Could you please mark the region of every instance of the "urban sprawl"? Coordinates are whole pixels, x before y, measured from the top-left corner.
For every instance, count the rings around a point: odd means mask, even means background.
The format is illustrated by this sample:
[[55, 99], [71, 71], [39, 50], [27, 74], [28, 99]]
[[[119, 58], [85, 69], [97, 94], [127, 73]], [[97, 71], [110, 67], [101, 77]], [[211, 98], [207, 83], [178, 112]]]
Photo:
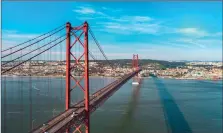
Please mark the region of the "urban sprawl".
[[[153, 76], [161, 78], [165, 78], [186, 79], [208, 79], [215, 80], [222, 79], [222, 62], [203, 62], [197, 61], [199, 62], [186, 62], [180, 65], [176, 65], [175, 67], [170, 67], [166, 66], [161, 63], [157, 62], [151, 62], [140, 64], [142, 70], [139, 75], [142, 77], [146, 77]], [[18, 67], [7, 72], [2, 75], [13, 76], [45, 76], [60, 77], [66, 75], [66, 62], [56, 61], [31, 61], [23, 64]], [[101, 61], [97, 62], [89, 62], [89, 75], [92, 76], [120, 77], [127, 73], [133, 71], [130, 59], [129, 62], [122, 63], [112, 62], [112, 66]], [[75, 63], [71, 63], [71, 74], [74, 76], [80, 76], [84, 74], [83, 62], [80, 62], [80, 65], [75, 65]], [[2, 65], [2, 71], [6, 70], [16, 65], [16, 63], [12, 64]], [[166, 60], [165, 64], [170, 64], [173, 62], [167, 62]]]

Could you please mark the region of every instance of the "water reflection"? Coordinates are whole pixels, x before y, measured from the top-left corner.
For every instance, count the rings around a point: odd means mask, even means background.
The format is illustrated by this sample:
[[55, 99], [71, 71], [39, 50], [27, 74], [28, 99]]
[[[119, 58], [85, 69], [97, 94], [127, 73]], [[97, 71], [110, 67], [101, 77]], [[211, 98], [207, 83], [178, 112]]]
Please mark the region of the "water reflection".
[[136, 112], [137, 107], [140, 95], [140, 92], [141, 84], [137, 85], [133, 85], [132, 88], [132, 94], [127, 107], [124, 114], [121, 119], [120, 122], [119, 126], [117, 127], [117, 131], [115, 132], [119, 133], [117, 132], [124, 133], [129, 133], [128, 129], [130, 128], [127, 128], [133, 126], [134, 122], [134, 116]]

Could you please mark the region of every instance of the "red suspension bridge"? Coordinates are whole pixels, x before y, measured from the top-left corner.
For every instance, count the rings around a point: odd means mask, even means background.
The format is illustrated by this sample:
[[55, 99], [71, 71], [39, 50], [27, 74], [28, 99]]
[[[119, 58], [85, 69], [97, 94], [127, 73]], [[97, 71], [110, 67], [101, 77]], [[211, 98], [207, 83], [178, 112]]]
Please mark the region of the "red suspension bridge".
[[[90, 114], [103, 104], [108, 98], [124, 84], [133, 77], [133, 81], [139, 83], [139, 79], [138, 74], [141, 70], [138, 64], [138, 55], [133, 55], [132, 69], [126, 69], [124, 73], [120, 74], [120, 71], [114, 70], [115, 64], [110, 62], [96, 38], [87, 22], [77, 27], [73, 27], [69, 22], [37, 37], [14, 46], [3, 49], [1, 58], [2, 60], [2, 68], [1, 72], [2, 76], [2, 101], [3, 109], [2, 113], [3, 119], [3, 132], [11, 132], [7, 125], [11, 122], [9, 118], [9, 113], [20, 113], [20, 121], [27, 121], [26, 125], [21, 122], [17, 121], [17, 124], [20, 123], [18, 127], [21, 132], [45, 133], [66, 132], [81, 132], [90, 133]], [[45, 116], [46, 109], [53, 110], [53, 116], [49, 117], [47, 116], [48, 121], [44, 120], [38, 120], [38, 117]], [[55, 109], [58, 105], [55, 101], [59, 98], [62, 108], [57, 115], [54, 115]], [[12, 80], [16, 74], [19, 79], [16, 86], [13, 86], [7, 82]], [[94, 80], [93, 76], [101, 76], [99, 85]], [[54, 85], [50, 76], [57, 76], [58, 80]], [[51, 97], [50, 104], [44, 104], [45, 101], [39, 102], [42, 100]], [[113, 76], [119, 74], [118, 78], [108, 78], [108, 76]], [[8, 101], [9, 96], [13, 97], [14, 100]], [[20, 101], [19, 105], [15, 105], [16, 101]], [[39, 125], [34, 124], [36, 120]], [[63, 77], [65, 77], [65, 82], [63, 82]]]

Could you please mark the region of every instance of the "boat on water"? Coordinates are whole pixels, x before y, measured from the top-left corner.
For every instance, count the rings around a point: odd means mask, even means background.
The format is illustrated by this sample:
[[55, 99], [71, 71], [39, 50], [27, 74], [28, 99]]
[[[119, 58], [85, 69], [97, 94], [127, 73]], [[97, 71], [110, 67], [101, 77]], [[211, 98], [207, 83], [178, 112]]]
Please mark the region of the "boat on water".
[[139, 85], [139, 82], [132, 82], [132, 85]]

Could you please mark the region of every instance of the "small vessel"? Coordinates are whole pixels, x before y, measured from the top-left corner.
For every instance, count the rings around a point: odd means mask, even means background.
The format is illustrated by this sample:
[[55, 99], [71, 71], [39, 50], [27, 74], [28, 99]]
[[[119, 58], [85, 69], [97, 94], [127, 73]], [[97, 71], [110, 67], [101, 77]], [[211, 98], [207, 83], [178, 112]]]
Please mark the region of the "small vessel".
[[139, 85], [139, 82], [134, 81], [133, 83], [132, 81], [132, 85]]

